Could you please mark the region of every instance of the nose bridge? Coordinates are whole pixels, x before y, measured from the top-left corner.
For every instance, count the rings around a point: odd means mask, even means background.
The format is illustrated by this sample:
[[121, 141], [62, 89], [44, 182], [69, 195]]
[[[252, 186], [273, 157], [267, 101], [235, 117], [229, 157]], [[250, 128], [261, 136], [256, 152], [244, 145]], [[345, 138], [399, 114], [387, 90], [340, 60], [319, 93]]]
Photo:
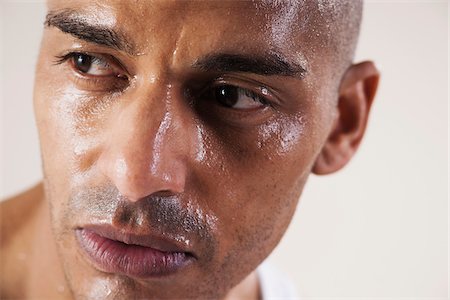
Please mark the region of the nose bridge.
[[164, 173], [164, 159], [166, 155], [175, 154], [171, 152], [176, 149], [170, 149], [170, 144], [172, 141], [169, 137], [169, 135], [173, 135], [177, 132], [172, 127], [172, 113], [167, 109], [165, 109], [162, 119], [156, 127], [157, 129], [153, 139], [151, 147], [152, 147], [150, 163], [150, 171], [153, 176], [158, 176], [158, 173]]
[[146, 91], [139, 94], [118, 112], [117, 122], [111, 128], [112, 134], [100, 164], [105, 174], [116, 186], [123, 196], [131, 200], [136, 201], [151, 194], [160, 192], [179, 193], [183, 191], [186, 179], [186, 164], [190, 151], [189, 147], [188, 126], [182, 125], [184, 117], [181, 110], [172, 101], [171, 85], [152, 84]]

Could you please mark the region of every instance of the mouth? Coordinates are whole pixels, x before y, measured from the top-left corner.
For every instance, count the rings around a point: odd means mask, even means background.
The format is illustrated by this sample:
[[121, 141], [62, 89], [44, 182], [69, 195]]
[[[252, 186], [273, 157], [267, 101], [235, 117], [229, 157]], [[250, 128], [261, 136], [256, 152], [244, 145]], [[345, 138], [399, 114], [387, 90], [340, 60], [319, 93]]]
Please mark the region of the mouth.
[[189, 251], [186, 246], [177, 241], [152, 235], [139, 235], [131, 233], [125, 233], [110, 226], [101, 226], [89, 226], [76, 229], [75, 233], [80, 247], [87, 256], [93, 266], [103, 272], [121, 274], [131, 277], [144, 278], [154, 278], [168, 276], [188, 267], [197, 258]]

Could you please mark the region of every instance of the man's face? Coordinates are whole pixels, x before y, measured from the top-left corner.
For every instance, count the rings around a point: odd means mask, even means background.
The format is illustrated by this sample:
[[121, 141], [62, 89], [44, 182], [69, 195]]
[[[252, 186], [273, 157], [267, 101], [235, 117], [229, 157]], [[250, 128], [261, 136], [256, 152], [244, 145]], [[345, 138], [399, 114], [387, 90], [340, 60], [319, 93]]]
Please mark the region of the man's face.
[[307, 9], [241, 1], [143, 1], [61, 1], [49, 3], [49, 12], [38, 63], [35, 90], [35, 110], [41, 142], [47, 196], [51, 207], [53, 229], [67, 279], [75, 295], [89, 298], [126, 297], [184, 298], [191, 297], [221, 297], [261, 263], [275, 247], [288, 226], [307, 178], [332, 125], [338, 82], [333, 76], [330, 56], [320, 45], [321, 26], [307, 23]]

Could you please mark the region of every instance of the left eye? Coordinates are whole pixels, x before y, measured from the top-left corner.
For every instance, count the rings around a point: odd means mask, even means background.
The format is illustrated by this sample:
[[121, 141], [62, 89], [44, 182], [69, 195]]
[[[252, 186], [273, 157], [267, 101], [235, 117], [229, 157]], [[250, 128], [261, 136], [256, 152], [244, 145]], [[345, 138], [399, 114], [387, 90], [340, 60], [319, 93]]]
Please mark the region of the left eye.
[[242, 88], [231, 85], [223, 85], [214, 87], [211, 89], [213, 100], [217, 101], [220, 105], [234, 109], [247, 110], [260, 107], [266, 106], [267, 102], [261, 97], [255, 93], [247, 89]]
[[85, 54], [81, 53], [73, 53], [72, 57], [72, 61], [73, 65], [79, 72], [84, 73], [89, 75], [100, 76], [108, 76], [115, 75], [114, 68], [104, 59], [90, 55]]

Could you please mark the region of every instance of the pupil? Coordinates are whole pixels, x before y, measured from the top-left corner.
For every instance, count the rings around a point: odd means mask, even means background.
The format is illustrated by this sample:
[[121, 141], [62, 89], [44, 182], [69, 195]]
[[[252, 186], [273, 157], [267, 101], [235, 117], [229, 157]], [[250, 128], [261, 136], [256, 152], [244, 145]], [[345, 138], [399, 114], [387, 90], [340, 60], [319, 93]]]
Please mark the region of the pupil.
[[86, 55], [80, 54], [78, 54], [75, 58], [75, 62], [77, 69], [79, 69], [81, 72], [86, 73], [88, 72], [91, 66], [91, 57]]
[[239, 94], [238, 95], [238, 90], [236, 87], [228, 85], [218, 87], [215, 92], [215, 97], [217, 101], [221, 104], [227, 107], [231, 107], [233, 106], [237, 103]]

